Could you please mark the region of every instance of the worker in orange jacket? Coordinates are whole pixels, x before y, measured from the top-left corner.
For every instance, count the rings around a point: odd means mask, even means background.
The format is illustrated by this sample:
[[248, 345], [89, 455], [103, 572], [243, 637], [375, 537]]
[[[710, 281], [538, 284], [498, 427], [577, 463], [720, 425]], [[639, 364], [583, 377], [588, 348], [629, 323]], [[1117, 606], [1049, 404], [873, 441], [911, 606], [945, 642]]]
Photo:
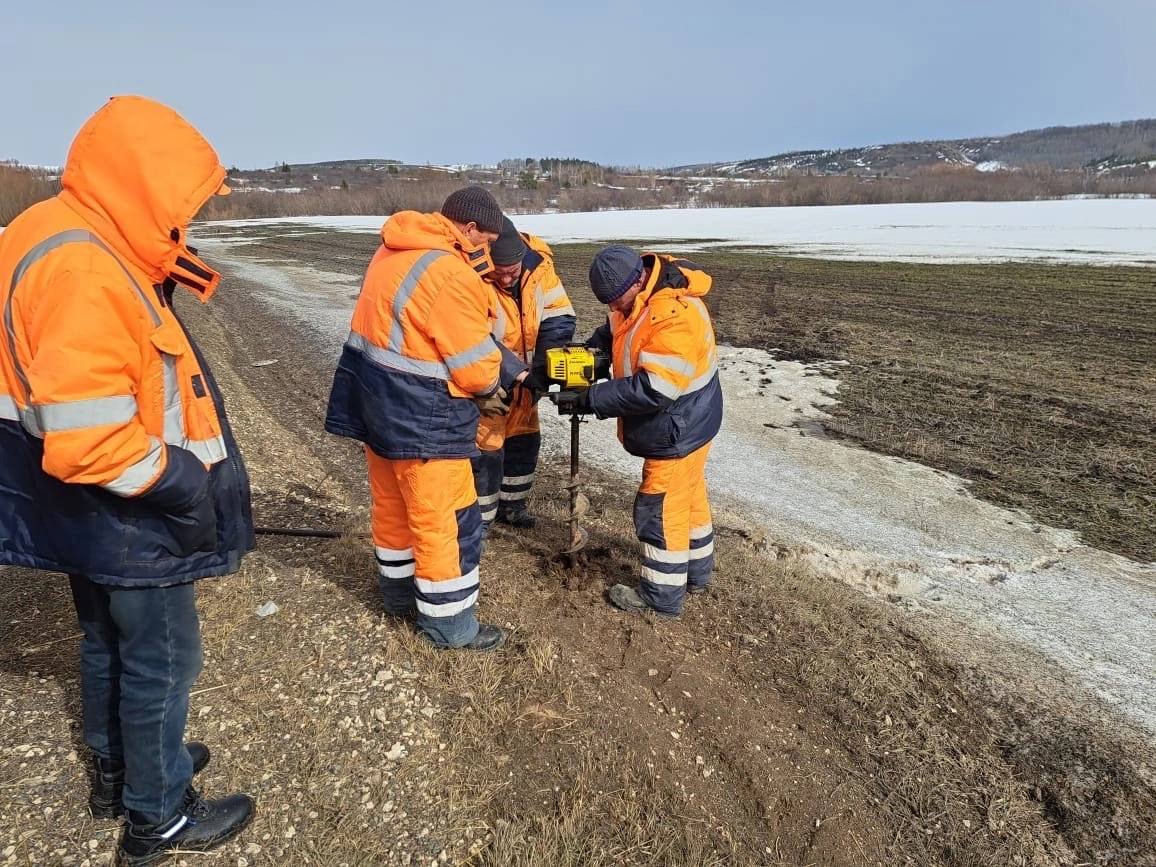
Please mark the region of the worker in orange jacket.
[[515, 385], [527, 376], [528, 366], [492, 337], [492, 324], [498, 316], [492, 291], [481, 279], [493, 269], [487, 247], [501, 232], [503, 215], [494, 198], [481, 187], [467, 187], [448, 196], [439, 213], [398, 212], [381, 229], [382, 244], [369, 265], [331, 391], [325, 429], [365, 443], [373, 503], [372, 525], [384, 605], [391, 614], [414, 615], [419, 630], [437, 647], [486, 651], [499, 647], [505, 638], [500, 627], [479, 623], [476, 617], [483, 527], [470, 465], [480, 416], [506, 413]]
[[519, 233], [512, 221], [506, 217], [500, 236], [490, 249], [495, 268], [487, 279], [494, 286], [498, 317], [494, 325], [495, 338], [532, 368], [524, 387], [516, 389], [508, 415], [481, 419], [476, 443], [481, 453], [473, 459], [474, 478], [484, 524], [496, 521], [522, 528], [534, 527], [535, 520], [527, 506], [541, 445], [537, 400], [546, 387], [545, 366], [547, 349], [568, 344], [573, 338], [576, 321], [574, 310], [554, 267], [552, 251], [543, 240], [527, 233]]
[[0, 237], [0, 564], [68, 573], [82, 633], [81, 668], [84, 738], [92, 753], [90, 810], [97, 819], [127, 814], [119, 848], [119, 864], [152, 864], [172, 849], [205, 850], [237, 834], [253, 814], [253, 801], [244, 795], [204, 801], [190, 783], [210, 757], [204, 744], [183, 742], [191, 687], [203, 659], [192, 581], [234, 572], [253, 545], [248, 479], [211, 373], [173, 312], [173, 292], [178, 283], [206, 302], [218, 286], [221, 276], [195, 254], [185, 235], [191, 219], [213, 195], [227, 192], [225, 170], [208, 141], [172, 109], [140, 97], [117, 97], [86, 122], [71, 147], [58, 196], [33, 206], [17, 217]]
[[651, 611], [671, 617], [682, 612], [686, 592], [705, 592], [713, 569], [714, 535], [705, 477], [705, 466], [712, 441], [720, 429], [723, 409], [714, 330], [703, 298], [711, 289], [712, 278], [695, 263], [655, 253], [641, 254], [624, 245], [611, 245], [598, 252], [590, 268], [590, 283], [597, 298], [609, 307], [608, 319], [588, 341], [588, 345], [611, 354], [613, 378], [594, 385], [578, 395], [571, 410], [619, 419], [619, 438], [629, 453], [644, 458], [643, 479], [634, 503], [634, 524], [641, 546], [640, 581], [637, 589], [620, 583], [608, 593], [612, 604], [627, 611]]

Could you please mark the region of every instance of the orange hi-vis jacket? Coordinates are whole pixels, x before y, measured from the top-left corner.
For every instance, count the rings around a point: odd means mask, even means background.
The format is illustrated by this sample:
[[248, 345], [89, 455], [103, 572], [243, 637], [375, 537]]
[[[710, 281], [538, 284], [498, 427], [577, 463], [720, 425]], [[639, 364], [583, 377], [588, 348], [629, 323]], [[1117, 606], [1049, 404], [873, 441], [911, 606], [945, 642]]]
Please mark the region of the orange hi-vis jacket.
[[0, 561], [86, 575], [106, 583], [152, 585], [232, 572], [252, 541], [247, 478], [228, 431], [216, 388], [170, 305], [175, 280], [206, 301], [221, 279], [186, 243], [186, 227], [207, 200], [221, 189], [226, 173], [213, 149], [184, 119], [163, 105], [138, 97], [115, 97], [83, 126], [71, 149], [58, 196], [24, 211], [0, 237], [0, 435], [3, 439], [0, 479]]
[[406, 211], [393, 215], [382, 228], [382, 244], [369, 265], [331, 391], [325, 429], [329, 432], [363, 441], [382, 457], [399, 460], [410, 459], [469, 457], [476, 454], [475, 439], [479, 414], [473, 398], [491, 395], [501, 386], [508, 390], [527, 365], [493, 338], [492, 330], [497, 314], [493, 290], [481, 279], [492, 268], [486, 247], [473, 247], [450, 220], [441, 215]]
[[637, 456], [659, 458], [684, 457], [712, 440], [721, 428], [723, 401], [718, 377], [716, 340], [710, 315], [702, 298], [711, 290], [712, 278], [695, 263], [660, 254], [644, 253], [643, 262], [650, 271], [648, 282], [627, 315], [611, 312], [605, 325], [598, 328], [587, 344], [612, 352], [613, 378], [589, 389], [590, 406], [599, 418], [619, 417], [619, 437], [627, 451]]
[[[494, 337], [527, 364], [533, 366], [535, 357], [544, 364], [546, 349], [568, 344], [573, 338], [576, 321], [575, 312], [554, 266], [552, 251], [545, 241], [527, 233], [521, 233], [528, 249], [523, 259], [523, 267], [518, 283], [509, 289], [494, 288], [497, 315], [493, 327]], [[508, 415], [481, 419], [478, 430], [478, 447], [485, 452], [501, 449], [506, 438], [539, 431], [539, 424], [536, 405], [525, 391], [519, 391]]]

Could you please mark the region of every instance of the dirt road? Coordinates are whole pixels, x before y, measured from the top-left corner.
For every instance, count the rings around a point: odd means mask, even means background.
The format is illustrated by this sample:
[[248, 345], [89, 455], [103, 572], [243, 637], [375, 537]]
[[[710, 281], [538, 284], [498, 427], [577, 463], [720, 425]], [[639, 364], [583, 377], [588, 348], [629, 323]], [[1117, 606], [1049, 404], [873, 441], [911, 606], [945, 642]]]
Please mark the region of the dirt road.
[[[1156, 865], [1156, 778], [1150, 740], [1075, 687], [1045, 658], [849, 590], [804, 547], [783, 545], [745, 508], [723, 508], [717, 520], [720, 568], [713, 590], [675, 624], [630, 617], [606, 607], [602, 591], [632, 569], [631, 484], [612, 468], [591, 473], [590, 494], [598, 509], [589, 575], [566, 575], [551, 556], [563, 534], [560, 464], [546, 462], [533, 501], [543, 520], [529, 535], [498, 534], [483, 562], [483, 613], [514, 632], [509, 649], [487, 658], [435, 653], [378, 608], [373, 563], [363, 539], [350, 537], [332, 546], [264, 539], [239, 576], [201, 586], [208, 657], [194, 700], [191, 733], [210, 741], [217, 754], [202, 783], [209, 792], [244, 786], [259, 797], [259, 820], [219, 861], [240, 865], [507, 864], [996, 865]], [[255, 482], [255, 506], [263, 522], [365, 529], [367, 504], [362, 457], [354, 447], [320, 432], [335, 347], [312, 329], [343, 321], [357, 280], [328, 265], [311, 299], [295, 296], [284, 272], [234, 256], [226, 288], [209, 308], [181, 307], [218, 373]], [[63, 581], [7, 568], [0, 577], [4, 636], [0, 664], [0, 828], [0, 864], [106, 864], [115, 826], [81, 818], [83, 783], [75, 751], [75, 630]], [[281, 609], [265, 619], [254, 613], [268, 600]]]

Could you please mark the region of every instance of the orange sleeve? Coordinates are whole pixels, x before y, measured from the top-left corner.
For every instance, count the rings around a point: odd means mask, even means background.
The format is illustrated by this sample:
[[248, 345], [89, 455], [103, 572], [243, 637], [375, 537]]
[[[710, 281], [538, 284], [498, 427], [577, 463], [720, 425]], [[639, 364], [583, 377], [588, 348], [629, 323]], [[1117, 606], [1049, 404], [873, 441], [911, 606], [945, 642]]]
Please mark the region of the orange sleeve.
[[456, 262], [437, 276], [441, 285], [432, 305], [426, 325], [429, 338], [434, 342], [452, 381], [461, 391], [469, 395], [487, 395], [498, 386], [502, 360], [501, 348], [493, 338], [490, 291], [476, 274]]
[[165, 470], [167, 455], [163, 442], [148, 435], [140, 419], [137, 400], [142, 371], [142, 340], [148, 331], [147, 313], [130, 289], [98, 275], [64, 272], [26, 305], [25, 320], [31, 360], [26, 369], [36, 421], [44, 439], [43, 471], [65, 482], [100, 485], [120, 496], [135, 496], [148, 490]]

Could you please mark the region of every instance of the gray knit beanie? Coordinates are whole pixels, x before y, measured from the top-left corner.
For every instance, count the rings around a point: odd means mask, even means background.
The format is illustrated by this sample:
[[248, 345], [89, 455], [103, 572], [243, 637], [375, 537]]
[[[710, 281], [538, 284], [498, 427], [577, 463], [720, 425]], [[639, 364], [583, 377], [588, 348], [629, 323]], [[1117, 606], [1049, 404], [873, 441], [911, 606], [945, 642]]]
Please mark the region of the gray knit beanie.
[[491, 193], [479, 186], [470, 186], [456, 191], [448, 196], [441, 208], [441, 212], [446, 218], [461, 224], [475, 223], [480, 230], [497, 234], [501, 232], [503, 216], [501, 209]]
[[601, 303], [608, 304], [620, 297], [636, 282], [641, 278], [643, 271], [643, 263], [641, 255], [630, 247], [623, 245], [609, 245], [597, 253], [590, 267], [589, 276], [591, 286], [595, 295]]

